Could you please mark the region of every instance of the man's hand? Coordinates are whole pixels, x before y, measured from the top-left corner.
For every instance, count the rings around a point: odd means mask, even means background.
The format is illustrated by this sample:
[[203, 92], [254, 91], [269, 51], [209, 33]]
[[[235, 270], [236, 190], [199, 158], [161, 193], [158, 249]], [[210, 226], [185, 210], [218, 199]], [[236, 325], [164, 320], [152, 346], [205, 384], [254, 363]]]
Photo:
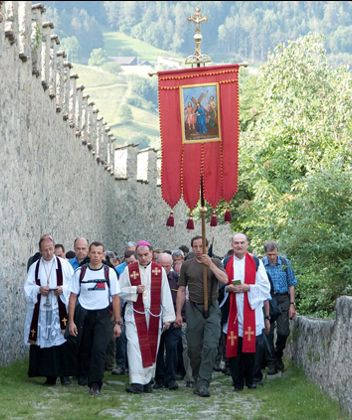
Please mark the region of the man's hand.
[[114, 326], [113, 333], [114, 331], [114, 336], [117, 337], [119, 337], [121, 334], [121, 326], [119, 324], [115, 324]]
[[63, 291], [63, 288], [60, 286], [56, 288], [54, 292], [55, 296], [57, 296], [57, 297], [61, 295], [62, 295]]
[[175, 326], [178, 328], [182, 327], [183, 322], [182, 315], [176, 315]]
[[70, 335], [76, 337], [78, 334], [78, 330], [76, 325], [72, 320], [69, 324], [69, 331]]
[[294, 305], [292, 304], [290, 304], [289, 311], [289, 317], [290, 319], [294, 319], [296, 316], [296, 309]]
[[201, 256], [196, 258], [198, 262], [203, 264], [209, 267], [213, 264], [213, 262], [210, 257], [206, 254], [202, 254]]
[[163, 331], [165, 331], [169, 329], [171, 325], [171, 322], [164, 322], [163, 325]]
[[266, 336], [268, 336], [270, 332], [271, 324], [269, 319], [265, 319], [265, 328], [264, 332]]
[[231, 284], [227, 286], [228, 293], [229, 292], [236, 293], [244, 293], [249, 291], [250, 290], [250, 286], [249, 285], [244, 283], [244, 284], [239, 285], [235, 285]]
[[137, 288], [137, 293], [140, 294], [144, 292], [145, 290], [145, 286], [143, 285], [138, 285]]
[[42, 295], [44, 296], [48, 296], [49, 294], [49, 287], [47, 286], [43, 287], [45, 286], [41, 286], [39, 290]]

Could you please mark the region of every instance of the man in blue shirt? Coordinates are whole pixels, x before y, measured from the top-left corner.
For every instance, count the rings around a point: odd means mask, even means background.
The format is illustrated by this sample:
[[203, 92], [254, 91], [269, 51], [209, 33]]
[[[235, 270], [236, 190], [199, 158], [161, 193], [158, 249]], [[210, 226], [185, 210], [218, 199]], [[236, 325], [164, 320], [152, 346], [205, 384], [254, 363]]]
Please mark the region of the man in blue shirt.
[[88, 250], [89, 244], [87, 239], [82, 237], [79, 237], [75, 239], [74, 244], [74, 249], [76, 256], [73, 258], [69, 260], [69, 261], [72, 266], [74, 270], [76, 270], [88, 256]]
[[[272, 284], [272, 288], [271, 292], [274, 299], [276, 299], [281, 310], [281, 315], [276, 319], [277, 333], [277, 337], [275, 345], [275, 366], [269, 366], [268, 374], [275, 374], [279, 370], [284, 371], [284, 365], [282, 361], [282, 357], [286, 342], [290, 332], [289, 327], [289, 319], [293, 319], [296, 315], [295, 302], [295, 286], [298, 284], [289, 260], [284, 257], [279, 256], [277, 243], [273, 241], [269, 241], [264, 244], [265, 257], [263, 259], [263, 263]], [[271, 323], [271, 332], [268, 338], [271, 340], [271, 346], [273, 349], [273, 331], [276, 323]]]

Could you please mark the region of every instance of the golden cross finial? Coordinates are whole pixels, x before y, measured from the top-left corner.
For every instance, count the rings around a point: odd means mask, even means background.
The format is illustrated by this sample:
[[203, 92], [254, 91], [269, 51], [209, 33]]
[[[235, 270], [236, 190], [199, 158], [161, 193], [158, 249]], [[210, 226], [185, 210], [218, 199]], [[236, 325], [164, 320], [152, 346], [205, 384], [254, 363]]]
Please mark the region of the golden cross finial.
[[196, 64], [199, 66], [201, 62], [204, 64], [211, 61], [210, 57], [206, 55], [201, 53], [201, 45], [202, 37], [201, 32], [200, 25], [208, 20], [207, 16], [202, 16], [200, 8], [197, 7], [194, 14], [186, 19], [195, 24], [195, 32], [194, 36], [195, 46], [195, 51], [193, 55], [189, 56], [186, 60], [186, 64]]
[[194, 15], [191, 16], [187, 18], [188, 20], [189, 21], [195, 23], [195, 31], [196, 33], [200, 33], [200, 24], [205, 22], [208, 20], [207, 16], [203, 16], [202, 17], [200, 8], [197, 7], [195, 12]]

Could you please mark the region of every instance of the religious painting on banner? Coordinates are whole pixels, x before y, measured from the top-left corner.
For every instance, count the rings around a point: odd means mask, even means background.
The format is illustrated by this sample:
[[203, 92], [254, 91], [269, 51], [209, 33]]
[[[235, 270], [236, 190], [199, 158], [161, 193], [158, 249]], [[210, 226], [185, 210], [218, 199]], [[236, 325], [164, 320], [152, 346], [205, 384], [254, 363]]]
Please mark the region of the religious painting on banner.
[[221, 141], [221, 122], [219, 116], [219, 86], [216, 82], [212, 84], [206, 84], [186, 86], [180, 86], [180, 103], [182, 126], [182, 139], [183, 143], [192, 142], [200, 142]]
[[201, 179], [203, 183], [204, 198], [214, 210], [221, 200], [230, 201], [237, 191], [238, 146], [239, 126], [238, 72], [240, 66], [235, 64], [228, 65], [200, 67], [158, 72], [159, 113], [162, 150], [161, 185], [163, 199], [172, 209], [182, 197], [190, 210], [194, 209], [199, 201]]

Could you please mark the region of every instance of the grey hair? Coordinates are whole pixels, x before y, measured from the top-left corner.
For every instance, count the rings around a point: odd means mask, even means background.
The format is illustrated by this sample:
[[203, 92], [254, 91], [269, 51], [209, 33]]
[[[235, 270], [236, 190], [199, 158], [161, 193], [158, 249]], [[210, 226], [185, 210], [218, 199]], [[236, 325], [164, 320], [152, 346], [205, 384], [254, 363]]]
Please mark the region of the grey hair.
[[264, 251], [267, 252], [278, 251], [278, 246], [276, 242], [274, 241], [266, 241], [264, 244]]
[[182, 250], [178, 249], [174, 250], [173, 250], [171, 254], [172, 257], [180, 257], [184, 258], [184, 254]]

